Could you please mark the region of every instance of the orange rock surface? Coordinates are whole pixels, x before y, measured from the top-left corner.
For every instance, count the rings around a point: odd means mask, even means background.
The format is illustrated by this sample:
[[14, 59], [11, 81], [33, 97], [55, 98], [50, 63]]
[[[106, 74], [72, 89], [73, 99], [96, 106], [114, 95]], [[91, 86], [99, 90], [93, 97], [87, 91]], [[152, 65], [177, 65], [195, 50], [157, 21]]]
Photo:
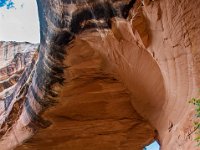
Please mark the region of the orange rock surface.
[[[34, 70], [30, 76], [27, 84], [19, 84], [18, 87], [25, 85], [27, 90], [22, 89], [21, 99], [13, 98], [12, 105], [8, 107], [8, 120], [1, 112], [0, 117], [4, 119], [1, 127], [0, 148], [5, 149], [12, 149], [19, 145], [16, 149], [58, 149], [81, 150], [140, 150], [153, 141], [158, 140], [162, 150], [199, 150], [194, 139], [196, 135], [193, 123], [196, 119], [194, 107], [187, 102], [193, 97], [198, 97], [200, 85], [200, 44], [200, 20], [199, 13], [200, 1], [178, 0], [138, 0], [132, 5], [131, 1], [122, 1], [118, 0], [98, 2], [76, 0], [72, 2], [58, 0], [45, 2], [38, 0], [40, 16], [41, 32], [41, 39], [39, 56], [33, 56], [33, 60], [37, 60], [33, 65], [29, 70]], [[128, 13], [120, 7], [124, 5]], [[112, 15], [110, 8], [117, 13]], [[5, 80], [0, 75], [1, 82]], [[2, 110], [4, 110], [2, 101]]]

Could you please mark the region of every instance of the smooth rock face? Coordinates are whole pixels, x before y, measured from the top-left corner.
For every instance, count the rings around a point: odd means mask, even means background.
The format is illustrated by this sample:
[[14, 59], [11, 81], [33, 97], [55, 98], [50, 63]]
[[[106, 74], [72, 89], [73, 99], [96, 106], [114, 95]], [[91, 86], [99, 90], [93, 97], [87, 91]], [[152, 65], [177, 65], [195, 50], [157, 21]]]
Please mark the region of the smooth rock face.
[[114, 150], [119, 149], [123, 150], [134, 149], [142, 149], [143, 146], [151, 142], [156, 135], [155, 129], [135, 111], [131, 104], [131, 94], [120, 81], [116, 78], [117, 76], [109, 66], [109, 62], [105, 59], [94, 49], [89, 46], [86, 42], [81, 39], [78, 39], [72, 43], [72, 48], [67, 50], [67, 55], [65, 59], [64, 64], [69, 67], [65, 70], [64, 75], [66, 78], [58, 98], [58, 105], [47, 110], [43, 115], [44, 118], [49, 120], [52, 124], [50, 127], [39, 131], [32, 139], [19, 148], [20, 150], [29, 148], [30, 149], [61, 149], [84, 150]]
[[[187, 102], [190, 98], [198, 96], [198, 91], [200, 82], [199, 58], [200, 52], [199, 48], [200, 20], [199, 13], [200, 2], [193, 0], [180, 1], [174, 0], [145, 0], [141, 1], [121, 0], [101, 0], [97, 1], [87, 0], [76, 0], [72, 1], [64, 0], [38, 0], [41, 35], [41, 40], [38, 57], [36, 52], [31, 55], [30, 64], [26, 68], [23, 75], [16, 82], [16, 90], [10, 91], [11, 97], [4, 94], [5, 99], [1, 103], [1, 135], [0, 148], [5, 149], [11, 149], [19, 145], [18, 149], [58, 149], [81, 150], [140, 150], [155, 139], [159, 141], [162, 150], [198, 150], [194, 141], [195, 135], [193, 123], [196, 119], [194, 108]], [[1, 55], [2, 67], [12, 64]], [[6, 75], [1, 73], [1, 81], [7, 81]], [[9, 54], [5, 58], [13, 59], [11, 55], [13, 50], [8, 50]], [[9, 88], [2, 87], [2, 93]]]

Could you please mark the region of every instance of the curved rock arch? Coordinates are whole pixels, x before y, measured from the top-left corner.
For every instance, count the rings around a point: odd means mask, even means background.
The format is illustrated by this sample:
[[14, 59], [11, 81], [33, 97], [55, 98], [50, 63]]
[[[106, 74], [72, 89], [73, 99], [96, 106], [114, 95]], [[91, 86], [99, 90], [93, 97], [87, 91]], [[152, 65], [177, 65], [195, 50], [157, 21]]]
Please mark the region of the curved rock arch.
[[[196, 90], [199, 86], [198, 55], [198, 20], [192, 21], [195, 17], [194, 11], [198, 8], [200, 2], [192, 1], [195, 3], [171, 1], [136, 1], [131, 9], [133, 1], [81, 1], [77, 0], [71, 1], [57, 0], [44, 1], [38, 0], [41, 34], [41, 40], [38, 58], [34, 57], [34, 61], [26, 69], [29, 74], [25, 74], [17, 85], [14, 97], [5, 97], [5, 103], [11, 101], [5, 111], [7, 116], [1, 125], [2, 139], [0, 145], [6, 149], [14, 147], [33, 135], [30, 140], [19, 148], [50, 148], [87, 149], [140, 149], [156, 138], [160, 141], [161, 147], [165, 149], [195, 149], [191, 136], [194, 137], [191, 124], [194, 112], [192, 107], [188, 106], [187, 99], [198, 94]], [[177, 15], [173, 15], [178, 9], [182, 11]], [[129, 16], [125, 11], [128, 7]], [[73, 126], [78, 125], [78, 130]], [[55, 131], [55, 136], [51, 133]], [[34, 136], [35, 131], [39, 131]], [[126, 20], [121, 18], [125, 16]]]

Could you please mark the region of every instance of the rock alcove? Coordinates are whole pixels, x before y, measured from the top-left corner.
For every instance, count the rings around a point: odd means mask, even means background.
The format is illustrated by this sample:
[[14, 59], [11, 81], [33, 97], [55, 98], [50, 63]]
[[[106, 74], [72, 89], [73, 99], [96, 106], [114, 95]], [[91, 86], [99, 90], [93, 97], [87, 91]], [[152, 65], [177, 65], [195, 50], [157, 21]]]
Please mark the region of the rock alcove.
[[[148, 0], [141, 1], [125, 0], [100, 0], [96, 1], [86, 0], [51, 0], [45, 1], [37, 0], [40, 24], [40, 46], [32, 46], [28, 52], [15, 57], [14, 64], [11, 60], [9, 65], [2, 67], [0, 71], [1, 107], [1, 128], [0, 132], [1, 137], [0, 146], [4, 149], [54, 149], [89, 150], [141, 150], [156, 139], [163, 150], [194, 150], [198, 149], [194, 140], [195, 135], [192, 123], [195, 119], [194, 114], [194, 108], [188, 104], [188, 99], [198, 96], [199, 80], [199, 27], [200, 21], [198, 13], [200, 2], [196, 1], [158, 0], [154, 1]], [[5, 43], [1, 43], [0, 47], [3, 52]], [[12, 43], [7, 43], [12, 48]]]

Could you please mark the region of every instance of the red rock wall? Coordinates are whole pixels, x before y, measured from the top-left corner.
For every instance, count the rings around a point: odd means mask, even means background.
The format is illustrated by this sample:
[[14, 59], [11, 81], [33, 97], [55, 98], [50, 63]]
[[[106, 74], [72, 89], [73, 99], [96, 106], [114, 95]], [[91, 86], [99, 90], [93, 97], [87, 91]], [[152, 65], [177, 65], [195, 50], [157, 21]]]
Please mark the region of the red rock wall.
[[[8, 132], [1, 143], [7, 150], [20, 144], [26, 139], [33, 135], [34, 136], [18, 149], [48, 149], [53, 148], [78, 150], [89, 149], [114, 149], [138, 150], [148, 144], [155, 138], [159, 141], [163, 150], [198, 150], [194, 141], [195, 135], [193, 124], [195, 111], [193, 106], [188, 103], [189, 98], [198, 96], [199, 82], [199, 10], [200, 2], [196, 1], [159, 0], [129, 1], [109, 1], [104, 2], [82, 1], [42, 1], [38, 0], [41, 29], [41, 39], [39, 56], [34, 74], [28, 87], [28, 93], [17, 123], [11, 122], [12, 132]], [[16, 104], [15, 111], [20, 110]], [[23, 138], [18, 138], [23, 134]]]

